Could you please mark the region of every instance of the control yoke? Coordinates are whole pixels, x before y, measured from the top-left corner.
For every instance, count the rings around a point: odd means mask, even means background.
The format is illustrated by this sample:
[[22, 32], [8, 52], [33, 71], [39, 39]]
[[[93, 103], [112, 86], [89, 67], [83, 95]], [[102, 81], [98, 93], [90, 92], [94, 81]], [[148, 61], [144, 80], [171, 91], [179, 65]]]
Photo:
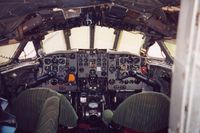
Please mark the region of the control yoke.
[[38, 79], [26, 85], [26, 89], [27, 88], [35, 87], [48, 80], [56, 76], [56, 73], [54, 72], [51, 72], [47, 73], [37, 78]]
[[118, 76], [117, 75], [117, 80], [121, 80], [131, 77], [133, 77], [141, 81], [146, 83], [147, 84], [151, 86], [155, 89], [154, 91], [160, 92], [161, 87], [160, 83], [155, 80], [150, 79], [146, 77], [146, 76], [142, 74], [137, 72], [138, 71], [130, 71], [129, 70], [128, 75], [122, 77]]

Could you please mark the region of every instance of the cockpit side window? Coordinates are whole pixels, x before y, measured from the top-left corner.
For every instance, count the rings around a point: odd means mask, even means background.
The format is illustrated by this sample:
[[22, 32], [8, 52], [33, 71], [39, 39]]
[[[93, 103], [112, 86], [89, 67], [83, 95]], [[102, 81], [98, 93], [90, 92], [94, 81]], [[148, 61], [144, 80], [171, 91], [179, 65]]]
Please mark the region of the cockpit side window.
[[141, 47], [144, 42], [143, 35], [136, 32], [132, 32], [122, 31], [119, 41], [118, 47], [117, 50], [120, 51], [125, 51], [130, 52], [136, 54], [140, 55], [139, 54], [139, 52]]
[[24, 59], [36, 57], [36, 52], [34, 46], [32, 42], [28, 42], [21, 54], [20, 53], [19, 59]]
[[12, 57], [14, 54], [14, 53], [17, 49], [19, 45], [19, 43], [15, 44], [13, 44], [1, 46], [0, 49], [0, 65], [4, 64], [8, 62], [9, 62], [9, 61]]
[[165, 45], [169, 51], [171, 55], [171, 56], [175, 57], [176, 44], [176, 40], [169, 40], [164, 42], [165, 44]]
[[56, 51], [65, 50], [67, 49], [66, 46], [64, 37], [63, 32], [64, 31], [57, 31], [55, 32], [50, 33], [44, 37], [46, 38], [41, 42], [43, 42], [43, 46], [42, 46], [44, 50], [45, 53], [51, 53]]
[[155, 44], [150, 47], [147, 54], [148, 57], [158, 58], [165, 59], [166, 57], [164, 53], [162, 51], [160, 47], [157, 43], [156, 41]]

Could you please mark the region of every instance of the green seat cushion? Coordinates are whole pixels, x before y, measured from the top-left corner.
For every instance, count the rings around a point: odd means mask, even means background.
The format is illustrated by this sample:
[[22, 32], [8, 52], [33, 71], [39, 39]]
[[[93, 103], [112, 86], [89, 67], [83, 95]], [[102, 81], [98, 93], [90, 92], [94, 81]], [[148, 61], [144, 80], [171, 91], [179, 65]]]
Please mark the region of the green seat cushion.
[[78, 118], [72, 106], [65, 96], [54, 91], [50, 89], [42, 87], [37, 87], [39, 88], [34, 88], [26, 90], [23, 92], [13, 101], [12, 106], [12, 113], [16, 116], [16, 120], [18, 124], [18, 128], [24, 130], [29, 131], [33, 131], [37, 128], [36, 127], [41, 115], [41, 111], [44, 113], [46, 112], [42, 111], [47, 109], [43, 109], [45, 105], [46, 100], [51, 97], [56, 96], [59, 98], [59, 103], [54, 107], [58, 107], [59, 110], [58, 115], [58, 125], [60, 125], [70, 127], [75, 127]]
[[160, 130], [168, 127], [169, 107], [170, 105], [169, 98], [163, 94], [154, 92], [142, 92], [144, 93], [139, 93], [131, 96], [129, 97], [121, 103], [115, 111], [113, 117], [113, 121], [118, 124], [125, 127], [141, 132], [152, 132]]

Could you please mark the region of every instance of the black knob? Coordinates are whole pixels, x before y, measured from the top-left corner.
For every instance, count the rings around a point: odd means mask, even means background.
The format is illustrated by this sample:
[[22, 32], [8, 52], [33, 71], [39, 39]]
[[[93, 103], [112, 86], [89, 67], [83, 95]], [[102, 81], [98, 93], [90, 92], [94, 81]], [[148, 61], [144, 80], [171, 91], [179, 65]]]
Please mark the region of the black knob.
[[83, 80], [82, 82], [84, 86], [85, 85], [87, 84], [87, 80]]
[[102, 76], [106, 76], [108, 74], [104, 71], [102, 72], [101, 73]]
[[52, 79], [51, 82], [52, 85], [56, 85], [58, 82], [58, 80], [56, 79]]

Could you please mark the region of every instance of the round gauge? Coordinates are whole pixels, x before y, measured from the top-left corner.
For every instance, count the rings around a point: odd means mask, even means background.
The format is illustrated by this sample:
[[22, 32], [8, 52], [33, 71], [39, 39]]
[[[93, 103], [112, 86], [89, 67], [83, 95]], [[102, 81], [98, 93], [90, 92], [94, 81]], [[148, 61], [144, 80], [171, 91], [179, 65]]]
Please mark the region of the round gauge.
[[44, 58], [44, 63], [47, 65], [51, 64], [51, 59], [47, 58], [45, 60]]
[[93, 108], [98, 108], [98, 103], [94, 102], [91, 102], [88, 104], [89, 108], [90, 108], [95, 109]]
[[55, 56], [52, 60], [53, 65], [54, 64], [57, 64], [58, 62], [58, 60]]
[[98, 57], [97, 62], [101, 62], [101, 58], [99, 58]]
[[131, 64], [133, 63], [133, 59], [130, 55], [127, 60], [128, 63]]
[[84, 57], [87, 58], [88, 56], [88, 54], [84, 54]]
[[117, 69], [113, 66], [115, 65], [111, 65], [109, 68], [109, 71], [112, 73]]
[[103, 58], [102, 61], [105, 62], [106, 62], [106, 58]]
[[84, 60], [81, 58], [79, 58], [79, 62], [82, 62]]
[[51, 66], [46, 66], [44, 67], [45, 71], [50, 71], [51, 70]]
[[89, 73], [91, 74], [89, 75], [95, 75], [96, 74], [96, 70], [92, 69], [91, 69]]
[[56, 72], [58, 71], [58, 66], [53, 66], [52, 69], [55, 73]]
[[61, 58], [58, 60], [59, 64], [65, 64], [65, 62], [64, 58]]
[[75, 59], [75, 54], [73, 53], [70, 55], [70, 59]]
[[86, 62], [88, 62], [88, 59], [86, 58], [83, 60]]
[[75, 72], [76, 70], [77, 69], [73, 66], [72, 66], [69, 68], [71, 72]]
[[133, 58], [133, 63], [136, 63], [134, 64], [139, 63], [140, 59], [138, 58]]
[[123, 64], [127, 63], [126, 62], [126, 58], [121, 57], [120, 59], [120, 63]]

